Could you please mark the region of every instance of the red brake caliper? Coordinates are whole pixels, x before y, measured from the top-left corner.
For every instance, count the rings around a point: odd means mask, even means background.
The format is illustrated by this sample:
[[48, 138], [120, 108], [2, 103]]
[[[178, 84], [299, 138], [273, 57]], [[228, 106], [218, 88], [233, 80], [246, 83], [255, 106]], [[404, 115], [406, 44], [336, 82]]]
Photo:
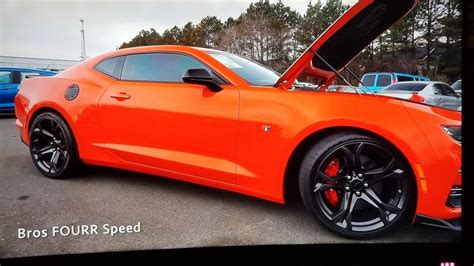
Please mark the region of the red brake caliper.
[[[331, 188], [324, 191], [324, 195], [331, 205], [336, 206], [338, 205], [339, 200], [339, 196], [337, 191]], [[333, 159], [325, 170], [324, 172], [327, 176], [332, 177], [338, 176], [337, 175], [339, 170], [339, 162], [337, 159]], [[334, 184], [334, 182], [329, 181], [326, 183], [330, 184]]]

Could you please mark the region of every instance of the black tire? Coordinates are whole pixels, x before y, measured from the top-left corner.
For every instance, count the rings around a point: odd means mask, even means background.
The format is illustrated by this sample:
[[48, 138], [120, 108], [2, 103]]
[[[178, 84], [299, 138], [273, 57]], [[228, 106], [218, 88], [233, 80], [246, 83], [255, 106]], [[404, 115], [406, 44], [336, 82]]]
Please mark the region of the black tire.
[[75, 172], [79, 163], [79, 158], [76, 143], [72, 132], [66, 122], [58, 114], [51, 112], [45, 112], [38, 115], [31, 124], [29, 133], [30, 139], [30, 154], [35, 166], [44, 176], [55, 179], [60, 179], [72, 176]]
[[411, 169], [403, 156], [389, 144], [379, 139], [356, 132], [342, 132], [327, 136], [316, 143], [307, 153], [302, 162], [299, 173], [299, 189], [306, 209], [325, 227], [335, 233], [348, 238], [357, 239], [364, 239], [373, 238], [410, 224], [414, 216], [416, 201], [416, 184]]

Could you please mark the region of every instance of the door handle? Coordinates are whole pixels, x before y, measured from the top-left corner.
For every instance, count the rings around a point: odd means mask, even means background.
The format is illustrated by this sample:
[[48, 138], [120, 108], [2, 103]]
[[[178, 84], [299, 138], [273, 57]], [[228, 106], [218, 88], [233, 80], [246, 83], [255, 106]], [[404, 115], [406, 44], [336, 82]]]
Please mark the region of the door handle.
[[110, 95], [111, 98], [116, 98], [114, 99], [121, 100], [130, 99], [130, 95], [126, 94], [128, 93], [122, 92], [118, 92], [120, 93], [115, 93]]

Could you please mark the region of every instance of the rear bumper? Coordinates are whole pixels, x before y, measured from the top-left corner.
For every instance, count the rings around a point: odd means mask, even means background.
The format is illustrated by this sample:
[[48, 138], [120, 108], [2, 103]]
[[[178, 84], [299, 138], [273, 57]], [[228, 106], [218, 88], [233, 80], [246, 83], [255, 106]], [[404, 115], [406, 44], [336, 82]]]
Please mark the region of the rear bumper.
[[20, 138], [23, 143], [28, 146], [28, 143], [24, 140], [23, 135], [24, 130], [24, 126], [20, 121], [19, 119], [16, 119], [15, 124], [18, 129], [20, 133]]
[[445, 220], [432, 217], [430, 217], [422, 215], [417, 215], [415, 221], [415, 223], [419, 223], [428, 225], [447, 229], [457, 231], [462, 231], [461, 220], [460, 218], [448, 219]]

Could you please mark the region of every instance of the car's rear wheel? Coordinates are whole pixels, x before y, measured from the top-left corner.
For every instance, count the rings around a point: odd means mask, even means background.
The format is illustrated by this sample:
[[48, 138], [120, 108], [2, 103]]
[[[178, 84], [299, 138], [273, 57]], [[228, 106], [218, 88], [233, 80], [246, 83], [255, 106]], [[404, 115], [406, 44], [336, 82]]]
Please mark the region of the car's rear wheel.
[[65, 121], [58, 115], [52, 112], [45, 112], [38, 115], [31, 124], [30, 131], [30, 153], [36, 167], [44, 176], [57, 179], [66, 177], [72, 173], [76, 167], [79, 160], [75, 141], [71, 131]]
[[321, 140], [310, 149], [303, 160], [299, 175], [299, 186], [303, 201], [308, 211], [322, 224], [328, 229], [345, 237], [361, 239], [374, 237], [388, 232], [403, 225], [409, 224], [414, 214], [414, 209], [416, 200], [415, 183], [409, 166], [400, 153], [387, 143], [378, 139], [355, 132], [346, 132], [328, 136]]

